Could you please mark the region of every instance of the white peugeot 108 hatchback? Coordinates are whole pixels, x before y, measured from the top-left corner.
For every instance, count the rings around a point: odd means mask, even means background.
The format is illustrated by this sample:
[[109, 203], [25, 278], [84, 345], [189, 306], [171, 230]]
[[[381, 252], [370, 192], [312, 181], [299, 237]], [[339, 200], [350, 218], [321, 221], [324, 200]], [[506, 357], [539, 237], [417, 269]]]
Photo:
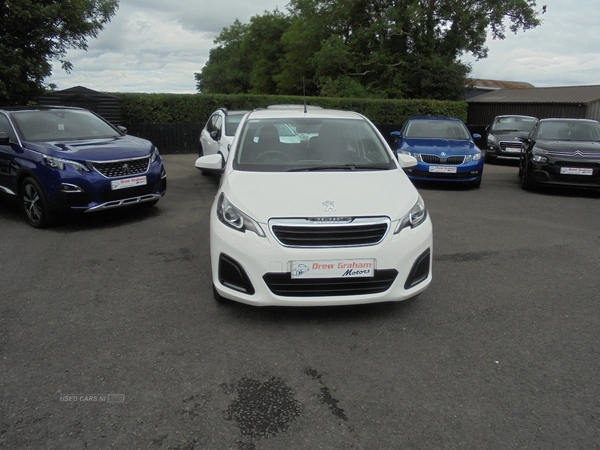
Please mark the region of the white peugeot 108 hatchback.
[[[312, 306], [360, 304], [406, 300], [424, 291], [432, 281], [432, 225], [422, 198], [402, 169], [416, 165], [416, 160], [410, 155], [395, 155], [374, 125], [366, 118], [358, 113], [300, 106], [259, 109], [247, 113], [242, 120], [232, 143], [227, 161], [220, 155], [203, 156], [196, 161], [197, 169], [222, 172], [221, 183], [211, 210], [210, 239], [214, 298], [220, 302], [231, 300], [257, 306]], [[299, 139], [281, 139], [280, 129], [292, 129]]]

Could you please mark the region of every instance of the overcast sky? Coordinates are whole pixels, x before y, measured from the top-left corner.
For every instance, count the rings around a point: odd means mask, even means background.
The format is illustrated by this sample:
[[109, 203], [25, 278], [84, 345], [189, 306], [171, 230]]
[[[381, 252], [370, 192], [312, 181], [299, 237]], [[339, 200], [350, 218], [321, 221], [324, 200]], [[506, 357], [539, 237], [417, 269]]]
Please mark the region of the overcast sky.
[[[217, 2], [206, 0], [120, 0], [120, 6], [114, 17], [96, 39], [89, 40], [88, 51], [70, 51], [66, 58], [74, 64], [74, 70], [68, 75], [55, 63], [53, 76], [45, 81], [57, 84], [58, 89], [80, 86], [104, 92], [196, 93], [195, 73], [201, 71], [207, 60], [215, 38], [225, 27], [229, 27], [236, 18], [247, 24], [252, 16], [279, 8], [283, 12], [288, 0], [222, 0]], [[597, 0], [539, 0], [538, 7], [547, 4], [547, 12], [541, 16], [543, 24], [536, 29], [515, 35], [509, 32], [504, 41], [488, 40], [489, 53], [487, 59], [477, 61], [466, 55], [462, 61], [472, 63], [472, 77], [477, 78], [527, 82], [537, 87], [600, 84], [600, 6]]]

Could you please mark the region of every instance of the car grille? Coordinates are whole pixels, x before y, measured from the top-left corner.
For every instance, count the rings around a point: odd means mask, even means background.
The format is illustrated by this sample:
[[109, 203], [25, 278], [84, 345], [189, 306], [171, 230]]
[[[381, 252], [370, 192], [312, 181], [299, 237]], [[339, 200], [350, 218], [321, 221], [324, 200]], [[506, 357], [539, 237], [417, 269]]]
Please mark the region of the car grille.
[[596, 161], [600, 160], [600, 152], [583, 152], [579, 150], [574, 152], [560, 151], [548, 151], [547, 154], [552, 156], [561, 157], [571, 157], [584, 158], [587, 160], [592, 160]]
[[106, 162], [91, 162], [93, 168], [107, 178], [112, 178], [139, 174], [147, 172], [149, 164], [150, 157], [143, 157], [145, 158], [132, 159]]
[[464, 163], [465, 157], [464, 155], [445, 157], [441, 157], [436, 155], [423, 155], [422, 153], [421, 158], [424, 163], [431, 164], [441, 164], [456, 165], [460, 165]]
[[499, 144], [502, 151], [514, 152], [517, 153], [521, 152], [522, 145], [521, 142], [513, 141], [503, 141], [499, 143]]
[[292, 279], [290, 273], [268, 273], [263, 276], [264, 281], [272, 292], [277, 295], [295, 297], [333, 296], [362, 295], [374, 294], [386, 291], [393, 283], [399, 273], [394, 269], [386, 269], [384, 270], [374, 270], [374, 277], [346, 278], [310, 279]]
[[390, 226], [390, 219], [386, 217], [376, 218], [355, 218], [339, 219], [345, 223], [337, 223], [335, 218], [322, 219], [274, 219], [270, 221], [270, 227], [273, 235], [283, 246], [298, 247], [350, 247], [375, 245], [383, 240]]

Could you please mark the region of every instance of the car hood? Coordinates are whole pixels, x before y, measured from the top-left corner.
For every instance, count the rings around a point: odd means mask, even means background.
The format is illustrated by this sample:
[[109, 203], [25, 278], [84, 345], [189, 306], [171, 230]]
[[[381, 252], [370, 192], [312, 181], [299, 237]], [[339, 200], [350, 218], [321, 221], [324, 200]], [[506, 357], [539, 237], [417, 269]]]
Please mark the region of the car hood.
[[500, 140], [515, 140], [519, 138], [525, 138], [529, 136], [529, 132], [525, 131], [490, 131], [489, 134], [494, 136]]
[[543, 140], [536, 141], [536, 146], [549, 151], [564, 152], [575, 151], [579, 150], [585, 153], [597, 152], [600, 153], [600, 142], [588, 141]]
[[82, 161], [98, 161], [142, 157], [150, 155], [154, 149], [152, 143], [144, 139], [127, 135], [117, 137], [79, 140], [73, 141], [31, 142], [25, 142], [26, 147], [53, 156]]
[[471, 140], [440, 139], [408, 138], [403, 140], [402, 144], [399, 150], [405, 150], [422, 153], [438, 154], [445, 151], [448, 155], [454, 155], [473, 153], [480, 151]]
[[[330, 217], [387, 216], [394, 220], [404, 217], [417, 202], [418, 192], [401, 169], [381, 171], [305, 172], [278, 173], [272, 172], [265, 173], [233, 171], [224, 180], [222, 190], [236, 207], [260, 222], [265, 223], [272, 218]], [[333, 211], [329, 206], [333, 202]]]

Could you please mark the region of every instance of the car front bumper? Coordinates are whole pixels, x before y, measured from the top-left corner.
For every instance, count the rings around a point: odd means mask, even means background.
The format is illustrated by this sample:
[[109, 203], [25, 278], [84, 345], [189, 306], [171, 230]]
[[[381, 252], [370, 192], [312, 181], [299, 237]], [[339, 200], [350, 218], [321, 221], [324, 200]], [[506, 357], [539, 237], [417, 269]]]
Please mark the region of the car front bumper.
[[411, 180], [426, 181], [463, 182], [470, 182], [479, 180], [482, 176], [484, 165], [483, 159], [459, 165], [429, 164], [420, 162], [414, 167], [410, 169], [405, 169], [405, 172]]
[[[54, 192], [49, 195], [51, 203], [59, 209], [80, 212], [90, 212], [130, 206], [155, 201], [162, 197], [166, 192], [167, 186], [167, 176], [161, 161], [155, 161], [150, 166], [147, 172], [129, 176], [110, 178], [105, 177], [94, 171], [82, 173], [60, 173], [52, 185]], [[139, 184], [114, 190], [112, 182], [124, 182], [135, 179]]]
[[486, 151], [486, 156], [496, 158], [503, 158], [515, 160], [519, 159], [522, 151], [521, 146], [522, 144], [518, 141], [501, 141], [497, 144], [488, 144]]
[[[211, 224], [210, 241], [213, 284], [218, 294], [228, 299], [255, 306], [317, 306], [361, 304], [407, 300], [424, 291], [432, 281], [432, 225], [429, 218], [415, 229], [405, 228], [398, 235], [393, 234], [394, 223], [383, 241], [376, 245], [357, 247], [333, 248], [298, 248], [284, 247], [267, 231], [264, 239], [251, 232], [239, 232], [224, 225], [217, 219], [214, 204], [211, 213]], [[291, 278], [291, 266], [293, 261], [357, 260], [358, 259], [374, 259], [376, 267], [375, 277], [316, 279], [310, 279], [299, 282]], [[264, 231], [269, 229], [262, 223]], [[354, 293], [348, 294], [348, 288]]]
[[553, 186], [559, 186], [581, 188], [589, 188], [593, 189], [600, 188], [600, 158], [594, 161], [566, 160], [552, 160], [546, 164], [536, 164], [530, 160], [531, 170], [530, 175], [532, 180], [535, 184]]

